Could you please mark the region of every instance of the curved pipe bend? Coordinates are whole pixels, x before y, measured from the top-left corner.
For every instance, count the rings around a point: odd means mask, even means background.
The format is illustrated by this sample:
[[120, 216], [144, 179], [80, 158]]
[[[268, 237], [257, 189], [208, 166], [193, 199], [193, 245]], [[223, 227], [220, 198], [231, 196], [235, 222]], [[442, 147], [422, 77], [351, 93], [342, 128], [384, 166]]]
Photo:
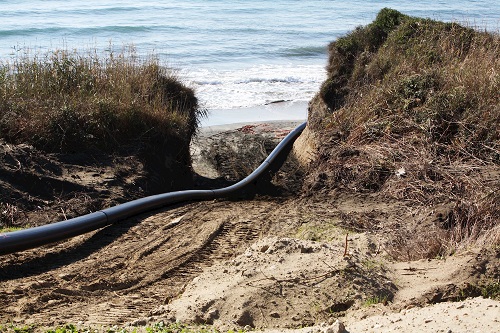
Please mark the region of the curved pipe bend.
[[189, 190], [172, 192], [150, 196], [105, 209], [89, 214], [63, 221], [32, 228], [0, 234], [0, 255], [12, 253], [59, 241], [95, 230], [144, 212], [156, 209], [166, 205], [191, 200], [207, 200], [235, 196], [246, 190], [255, 188], [259, 180], [274, 168], [279, 168], [290, 151], [294, 142], [304, 129], [307, 123], [303, 123], [292, 131], [280, 142], [259, 167], [248, 176], [236, 184], [223, 188], [211, 190]]

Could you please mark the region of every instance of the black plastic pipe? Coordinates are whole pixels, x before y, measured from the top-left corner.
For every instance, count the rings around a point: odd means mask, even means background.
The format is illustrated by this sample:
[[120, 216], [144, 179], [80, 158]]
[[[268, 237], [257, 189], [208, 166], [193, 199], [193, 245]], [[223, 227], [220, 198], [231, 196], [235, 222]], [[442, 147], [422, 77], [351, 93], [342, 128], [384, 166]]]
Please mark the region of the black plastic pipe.
[[290, 151], [294, 142], [302, 132], [307, 123], [303, 123], [287, 135], [276, 147], [258, 168], [240, 182], [224, 188], [211, 190], [189, 190], [173, 192], [150, 196], [132, 201], [116, 206], [78, 217], [63, 221], [32, 228], [0, 234], [0, 255], [12, 253], [63, 240], [95, 230], [139, 214], [168, 205], [185, 201], [208, 200], [219, 198], [229, 198], [237, 196], [246, 191], [254, 192], [260, 181], [266, 181], [266, 176], [272, 171], [279, 169]]

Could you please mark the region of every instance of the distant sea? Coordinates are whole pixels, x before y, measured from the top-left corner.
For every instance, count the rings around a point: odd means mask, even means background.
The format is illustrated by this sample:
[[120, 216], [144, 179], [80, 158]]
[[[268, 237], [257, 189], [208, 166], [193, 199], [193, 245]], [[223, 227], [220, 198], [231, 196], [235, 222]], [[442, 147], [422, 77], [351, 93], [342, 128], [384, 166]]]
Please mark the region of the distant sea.
[[[223, 109], [226, 114], [255, 112], [255, 120], [266, 120], [266, 104], [284, 100], [290, 105], [304, 105], [318, 90], [324, 78], [328, 43], [345, 34], [357, 26], [371, 23], [381, 8], [388, 7], [409, 15], [462, 23], [498, 32], [500, 24], [500, 8], [498, 0], [454, 1], [433, 0], [413, 1], [398, 0], [388, 1], [362, 0], [341, 1], [333, 0], [204, 0], [161, 1], [125, 0], [118, 1], [33, 0], [0, 0], [0, 62], [7, 62], [29, 50], [31, 54], [60, 49], [86, 51], [95, 49], [103, 52], [116, 51], [133, 46], [139, 56], [157, 55], [162, 64], [174, 68], [183, 82], [195, 89], [202, 106], [215, 113]], [[288, 118], [304, 117], [305, 112], [295, 109]]]

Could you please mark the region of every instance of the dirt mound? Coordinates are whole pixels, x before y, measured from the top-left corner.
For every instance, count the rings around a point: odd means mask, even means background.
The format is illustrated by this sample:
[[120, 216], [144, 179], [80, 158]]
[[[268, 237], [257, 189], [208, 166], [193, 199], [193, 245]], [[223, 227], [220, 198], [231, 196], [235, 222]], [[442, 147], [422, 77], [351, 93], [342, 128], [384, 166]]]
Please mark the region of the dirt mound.
[[72, 154], [57, 154], [43, 152], [29, 145], [14, 145], [0, 142], [0, 200], [1, 204], [0, 217], [0, 227], [19, 227], [39, 225], [67, 219], [88, 213], [136, 198], [143, 196], [147, 193], [146, 178], [146, 173], [140, 160], [134, 156], [112, 156], [101, 154], [78, 153]]
[[223, 330], [245, 327], [257, 328], [268, 327], [297, 327], [311, 325], [361, 306], [362, 300], [379, 297], [392, 300], [396, 288], [385, 275], [380, 267], [368, 270], [362, 264], [368, 260], [367, 256], [356, 251], [344, 257], [344, 247], [296, 239], [271, 237], [262, 239], [251, 245], [243, 254], [228, 262], [219, 263], [208, 268], [187, 286], [181, 298], [175, 300], [164, 308], [168, 321], [177, 321], [196, 324], [209, 323]]

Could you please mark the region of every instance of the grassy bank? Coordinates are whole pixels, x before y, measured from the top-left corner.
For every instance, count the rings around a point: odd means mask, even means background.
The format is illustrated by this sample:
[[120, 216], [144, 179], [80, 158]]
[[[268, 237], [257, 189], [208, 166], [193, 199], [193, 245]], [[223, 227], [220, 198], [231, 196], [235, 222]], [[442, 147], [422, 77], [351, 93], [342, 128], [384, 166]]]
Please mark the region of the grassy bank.
[[414, 259], [439, 256], [476, 244], [500, 245], [500, 195], [499, 191], [500, 137], [500, 39], [498, 34], [478, 31], [462, 25], [410, 17], [388, 8], [381, 10], [374, 22], [359, 28], [331, 43], [329, 47], [328, 77], [318, 94], [311, 103], [309, 126], [322, 139], [305, 192], [341, 188], [356, 192], [367, 192], [385, 196], [390, 200], [400, 200], [414, 207], [414, 216], [421, 216], [425, 209], [439, 213], [434, 220], [423, 219], [414, 223], [401, 222], [388, 247], [393, 256], [399, 259]]
[[42, 150], [56, 152], [88, 151], [94, 149], [117, 152], [139, 145], [161, 144], [176, 150], [169, 141], [175, 139], [188, 142], [203, 113], [198, 107], [193, 91], [183, 86], [171, 71], [162, 67], [154, 57], [144, 60], [139, 59], [131, 49], [118, 54], [110, 53], [99, 55], [95, 52], [82, 53], [59, 50], [41, 55], [27, 55], [18, 57], [11, 62], [0, 63], [0, 137], [10, 143], [29, 143]]

